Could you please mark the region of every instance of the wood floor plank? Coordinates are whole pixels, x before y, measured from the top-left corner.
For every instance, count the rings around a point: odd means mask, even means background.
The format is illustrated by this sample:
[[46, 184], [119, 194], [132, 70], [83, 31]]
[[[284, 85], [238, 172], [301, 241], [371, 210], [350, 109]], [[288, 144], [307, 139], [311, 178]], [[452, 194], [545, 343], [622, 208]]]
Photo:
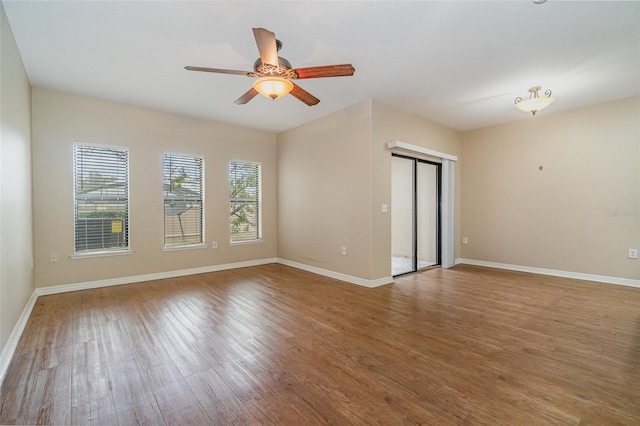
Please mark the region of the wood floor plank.
[[97, 321], [91, 314], [84, 309], [79, 308], [74, 311], [72, 319], [72, 344], [78, 344], [94, 340], [98, 340], [101, 338], [100, 331]]
[[171, 359], [184, 376], [188, 376], [199, 372], [207, 370], [210, 366], [193, 346], [180, 335], [173, 332], [167, 333], [159, 332], [159, 340]]
[[547, 276], [461, 265], [448, 269], [434, 269], [400, 278], [393, 284], [371, 289], [350, 284], [281, 265], [274, 264], [38, 297], [0, 389], [0, 424], [400, 424], [556, 424], [637, 425], [640, 418], [640, 289]]
[[233, 392], [232, 390], [213, 369], [210, 369], [193, 375], [186, 378], [188, 384], [194, 393], [197, 399], [211, 420], [212, 424], [219, 425], [240, 424], [244, 425], [261, 424], [272, 424], [258, 409], [253, 409], [252, 405], [243, 403]]
[[147, 371], [151, 388], [155, 396], [156, 401], [165, 421], [167, 425], [200, 425], [209, 424], [211, 420], [202, 408], [199, 402], [174, 363], [167, 363], [152, 368]]
[[131, 359], [118, 364], [108, 365], [109, 375], [111, 382], [112, 395], [117, 412], [135, 407], [140, 407], [145, 408], [151, 405], [157, 406], [154, 396], [149, 384], [146, 373], [141, 367], [136, 359]]
[[67, 362], [59, 364], [55, 367], [41, 370], [34, 376], [34, 385], [27, 396], [26, 409], [24, 414], [25, 424], [70, 424], [71, 418], [71, 363]]
[[253, 373], [248, 370], [240, 363], [235, 360], [213, 365], [211, 367], [215, 372], [226, 384], [231, 390], [236, 397], [244, 403], [248, 403], [252, 401], [260, 399], [263, 391], [260, 383]]
[[118, 364], [135, 358], [135, 354], [130, 336], [126, 327], [120, 319], [115, 321], [111, 321], [99, 323], [99, 327], [101, 332], [100, 339], [102, 346], [105, 359], [108, 365]]
[[130, 336], [135, 354], [137, 359], [144, 368], [150, 368], [171, 362], [171, 358], [161, 343], [153, 323], [148, 323], [142, 315], [137, 315], [135, 321], [127, 326], [127, 330]]
[[84, 403], [72, 407], [71, 416], [71, 424], [78, 425], [84, 424], [93, 425], [110, 424], [112, 425], [117, 424], [117, 418], [113, 399], [110, 395], [105, 397], [97, 399], [91, 399]]
[[107, 365], [100, 342], [94, 340], [88, 342], [80, 343], [74, 346], [72, 369], [72, 405], [73, 407], [106, 397], [111, 395], [111, 384], [108, 372]]
[[145, 306], [143, 313], [149, 324], [153, 324], [155, 335], [155, 339], [162, 347], [184, 376], [207, 370], [210, 366], [189, 342], [175, 325], [175, 321], [172, 316], [167, 316], [164, 314], [165, 310], [161, 309], [157, 306]]
[[126, 409], [117, 411], [116, 415], [117, 421], [119, 425], [148, 425], [159, 426], [166, 425], [157, 403], [150, 399], [148, 402], [144, 402], [138, 403]]

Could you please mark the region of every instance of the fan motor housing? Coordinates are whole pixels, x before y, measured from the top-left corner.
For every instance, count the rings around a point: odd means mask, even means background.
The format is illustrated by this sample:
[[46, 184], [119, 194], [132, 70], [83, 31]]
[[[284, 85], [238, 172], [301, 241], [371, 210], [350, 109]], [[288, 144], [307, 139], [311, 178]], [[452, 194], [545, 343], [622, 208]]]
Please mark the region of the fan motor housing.
[[266, 75], [276, 75], [283, 76], [287, 74], [287, 71], [292, 69], [291, 63], [286, 59], [278, 56], [278, 65], [270, 64], [263, 64], [259, 57], [254, 63], [254, 71], [261, 74]]
[[[278, 64], [264, 64], [259, 57], [254, 63], [254, 72], [262, 76], [275, 76], [289, 79], [293, 79], [297, 78], [297, 74], [288, 60], [282, 57], [278, 56]], [[277, 51], [280, 51], [282, 47], [282, 42], [276, 39], [276, 47]]]

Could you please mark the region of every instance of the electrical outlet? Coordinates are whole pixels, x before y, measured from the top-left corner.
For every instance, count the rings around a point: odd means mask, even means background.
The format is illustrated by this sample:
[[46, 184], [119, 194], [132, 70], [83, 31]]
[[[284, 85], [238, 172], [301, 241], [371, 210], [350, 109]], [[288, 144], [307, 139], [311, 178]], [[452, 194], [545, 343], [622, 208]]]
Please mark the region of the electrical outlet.
[[212, 247], [213, 249], [217, 249], [218, 248], [218, 244], [217, 241], [213, 241], [212, 243]]
[[343, 256], [346, 256], [347, 254], [347, 249], [346, 247], [342, 247], [341, 251]]
[[466, 244], [464, 245], [468, 244], [468, 237], [464, 236], [466, 237], [462, 237], [462, 244]]
[[57, 263], [58, 259], [57, 253], [50, 253], [50, 258], [49, 256], [50, 262], [51, 263]]
[[628, 258], [631, 259], [638, 259], [638, 249], [629, 249], [628, 254]]

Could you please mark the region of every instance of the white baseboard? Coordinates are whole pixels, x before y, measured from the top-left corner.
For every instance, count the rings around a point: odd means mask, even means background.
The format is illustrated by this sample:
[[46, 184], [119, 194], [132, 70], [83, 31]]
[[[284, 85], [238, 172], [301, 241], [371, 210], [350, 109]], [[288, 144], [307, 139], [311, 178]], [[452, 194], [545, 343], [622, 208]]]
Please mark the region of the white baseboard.
[[27, 302], [9, 338], [0, 355], [0, 385], [2, 385], [4, 378], [14, 354], [21, 336], [38, 297], [35, 291], [34, 291]]
[[286, 259], [278, 258], [277, 262], [281, 264], [328, 277], [355, 284], [371, 288], [393, 283], [393, 279], [391, 276], [373, 280], [369, 280], [344, 274], [316, 267], [292, 261]]
[[287, 260], [278, 258], [263, 259], [210, 266], [165, 272], [100, 280], [53, 286], [36, 288], [35, 292], [36, 296], [56, 294], [60, 293], [126, 284], [198, 274], [274, 263], [278, 263], [321, 275], [355, 284], [371, 288], [394, 282], [392, 277], [386, 277], [375, 280], [368, 280]]
[[574, 272], [525, 266], [492, 262], [472, 259], [458, 258], [455, 263], [502, 269], [546, 275], [582, 280], [621, 285], [640, 288], [640, 280], [589, 274]]
[[54, 294], [88, 289], [127, 284], [146, 281], [163, 279], [226, 270], [268, 264], [277, 262], [277, 258], [262, 259], [210, 266], [180, 270], [117, 278], [54, 286], [36, 288], [36, 292], [37, 296]]

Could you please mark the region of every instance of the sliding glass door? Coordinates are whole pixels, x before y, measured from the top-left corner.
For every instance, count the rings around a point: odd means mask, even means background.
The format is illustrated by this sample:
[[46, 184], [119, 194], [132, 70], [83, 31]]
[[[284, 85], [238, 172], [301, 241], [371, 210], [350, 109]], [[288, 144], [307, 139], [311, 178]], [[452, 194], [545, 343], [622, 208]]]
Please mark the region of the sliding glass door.
[[441, 180], [441, 164], [393, 154], [392, 161], [392, 204], [391, 208], [392, 224], [392, 275], [397, 276], [440, 264], [441, 260], [440, 212]]

